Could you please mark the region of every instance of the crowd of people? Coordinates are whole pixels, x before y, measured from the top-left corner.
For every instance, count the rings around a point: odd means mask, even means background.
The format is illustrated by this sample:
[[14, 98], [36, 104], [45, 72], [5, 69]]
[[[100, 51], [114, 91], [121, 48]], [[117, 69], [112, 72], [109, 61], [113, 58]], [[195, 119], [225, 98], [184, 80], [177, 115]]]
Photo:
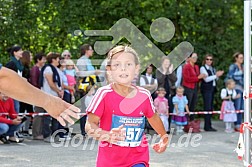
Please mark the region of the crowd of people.
[[[155, 108], [163, 123], [166, 133], [170, 132], [171, 123], [176, 124], [176, 131], [178, 134], [183, 133], [183, 126], [195, 119], [194, 114], [189, 114], [194, 111], [197, 103], [199, 90], [202, 94], [203, 100], [203, 111], [214, 111], [214, 96], [217, 91], [217, 82], [221, 76], [226, 75], [225, 83], [226, 87], [221, 90], [220, 98], [224, 100], [220, 108], [222, 112], [220, 118], [225, 122], [227, 134], [238, 130], [242, 122], [242, 114], [234, 111], [243, 109], [243, 53], [234, 53], [234, 63], [230, 65], [228, 72], [225, 75], [223, 70], [217, 70], [214, 66], [214, 57], [210, 54], [206, 54], [200, 68], [197, 64], [198, 57], [197, 53], [191, 53], [187, 58], [184, 63], [177, 68], [175, 68], [168, 57], [163, 57], [159, 68], [149, 65], [144, 72], [135, 74], [131, 84], [147, 89], [150, 93], [153, 100]], [[10, 56], [10, 61], [4, 66], [14, 71], [32, 85], [46, 93], [62, 99], [66, 102], [73, 104], [77, 98], [81, 100], [81, 108], [83, 112], [88, 109], [95, 98], [94, 94], [99, 86], [104, 86], [113, 83], [115, 76], [111, 77], [108, 67], [112, 68], [109, 64], [109, 58], [105, 59], [100, 68], [96, 69], [92, 64], [90, 59], [94, 52], [91, 45], [85, 44], [80, 47], [80, 55], [76, 63], [72, 59], [71, 51], [65, 50], [61, 53], [48, 52], [48, 54], [40, 53], [33, 56], [31, 52], [22, 50], [21, 46], [14, 46], [8, 49]], [[61, 125], [57, 119], [47, 115], [42, 116], [38, 115], [30, 116], [18, 116], [17, 113], [47, 113], [44, 108], [25, 103], [15, 99], [10, 98], [0, 91], [0, 144], [14, 142], [23, 142], [22, 135], [26, 134], [29, 135], [29, 129], [32, 129], [32, 136], [34, 140], [42, 140], [46, 142], [53, 142], [52, 134], [58, 130], [64, 129], [65, 131], [58, 134], [58, 140], [70, 140], [71, 138], [68, 133], [68, 128]], [[204, 114], [204, 131], [216, 131], [211, 122], [212, 114]], [[80, 118], [80, 127], [82, 136], [86, 136], [85, 125], [88, 117], [85, 115]], [[234, 122], [234, 128], [231, 127]], [[32, 61], [34, 65], [31, 67]]]

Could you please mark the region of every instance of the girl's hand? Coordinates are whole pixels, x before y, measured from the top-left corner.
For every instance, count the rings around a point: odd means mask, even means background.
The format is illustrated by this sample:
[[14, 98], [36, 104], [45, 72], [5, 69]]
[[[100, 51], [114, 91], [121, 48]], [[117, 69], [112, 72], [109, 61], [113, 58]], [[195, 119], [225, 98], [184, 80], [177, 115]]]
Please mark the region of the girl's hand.
[[123, 125], [119, 126], [118, 128], [114, 128], [110, 130], [109, 135], [110, 135], [109, 140], [110, 143], [115, 143], [119, 141], [124, 141], [126, 137], [126, 133], [124, 128], [123, 130]]
[[241, 94], [238, 94], [236, 97], [236, 99], [241, 97]]
[[[152, 148], [156, 151], [154, 152], [160, 153], [164, 152], [166, 150], [168, 143], [168, 137], [164, 138], [167, 140], [160, 139], [159, 143], [155, 143]], [[165, 141], [167, 142], [164, 142]]]

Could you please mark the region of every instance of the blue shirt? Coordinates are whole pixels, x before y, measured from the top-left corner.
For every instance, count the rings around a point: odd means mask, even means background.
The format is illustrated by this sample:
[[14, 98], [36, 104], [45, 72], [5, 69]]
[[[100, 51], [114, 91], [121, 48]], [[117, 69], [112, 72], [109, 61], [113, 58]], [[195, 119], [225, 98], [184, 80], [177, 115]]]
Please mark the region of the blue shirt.
[[[188, 103], [188, 101], [186, 97], [187, 96], [183, 96], [182, 98], [179, 98], [177, 95], [175, 96], [174, 96], [172, 100], [173, 104], [177, 104], [178, 106], [178, 110], [179, 114], [183, 114], [183, 116], [185, 111], [185, 107]], [[174, 113], [176, 113], [175, 106], [173, 112]]]
[[2, 64], [0, 62], [0, 70], [2, 68]]
[[95, 71], [95, 69], [93, 65], [92, 64], [90, 59], [84, 55], [85, 56], [82, 56], [79, 60], [78, 58], [77, 65], [78, 69], [81, 71]]

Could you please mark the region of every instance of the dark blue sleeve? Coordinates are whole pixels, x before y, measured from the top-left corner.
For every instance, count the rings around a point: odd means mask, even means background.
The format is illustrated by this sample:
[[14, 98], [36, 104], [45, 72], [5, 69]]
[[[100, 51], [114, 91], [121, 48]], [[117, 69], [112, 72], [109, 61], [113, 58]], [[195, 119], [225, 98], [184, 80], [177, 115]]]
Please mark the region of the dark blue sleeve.
[[2, 64], [0, 62], [0, 70], [2, 68]]

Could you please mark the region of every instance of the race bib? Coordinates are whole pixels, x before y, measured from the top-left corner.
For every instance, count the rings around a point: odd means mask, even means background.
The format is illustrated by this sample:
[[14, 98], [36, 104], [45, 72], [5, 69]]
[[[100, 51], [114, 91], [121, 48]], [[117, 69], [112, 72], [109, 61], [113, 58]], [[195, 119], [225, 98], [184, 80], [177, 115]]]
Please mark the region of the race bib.
[[122, 125], [124, 126], [124, 129], [126, 133], [126, 139], [123, 141], [118, 142], [113, 144], [121, 146], [136, 147], [140, 145], [142, 140], [143, 134], [144, 133], [145, 121], [144, 117], [129, 117], [113, 115], [112, 118], [112, 124], [111, 129], [113, 128], [117, 128]]

